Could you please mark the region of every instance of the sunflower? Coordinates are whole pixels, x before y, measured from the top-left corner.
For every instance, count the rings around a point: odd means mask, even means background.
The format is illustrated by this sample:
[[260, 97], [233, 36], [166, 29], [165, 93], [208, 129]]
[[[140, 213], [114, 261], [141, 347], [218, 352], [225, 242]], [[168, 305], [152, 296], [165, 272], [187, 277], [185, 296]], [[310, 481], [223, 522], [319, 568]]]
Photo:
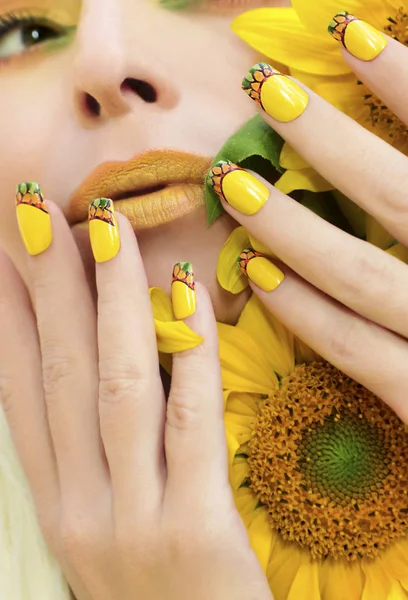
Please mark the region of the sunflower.
[[235, 327], [219, 324], [220, 349], [225, 401], [225, 422], [229, 455], [230, 480], [237, 508], [247, 529], [251, 544], [266, 574], [275, 600], [375, 600], [400, 600], [408, 598], [408, 434], [404, 425], [390, 409], [370, 392], [321, 359], [292, 335], [265, 310], [256, 296], [252, 296]]
[[[328, 26], [340, 9], [351, 12], [402, 43], [408, 46], [408, 0], [345, 0], [341, 5], [335, 0], [317, 0], [311, 9], [310, 0], [292, 0], [292, 8], [269, 8], [252, 10], [238, 16], [232, 23], [232, 29], [251, 46], [272, 60], [287, 66], [289, 72], [343, 112], [402, 152], [408, 154], [408, 129], [355, 75], [342, 57], [339, 44], [328, 33]], [[287, 170], [276, 185], [286, 193], [299, 189], [322, 191], [332, 188], [326, 181], [286, 144], [281, 152], [280, 163]]]

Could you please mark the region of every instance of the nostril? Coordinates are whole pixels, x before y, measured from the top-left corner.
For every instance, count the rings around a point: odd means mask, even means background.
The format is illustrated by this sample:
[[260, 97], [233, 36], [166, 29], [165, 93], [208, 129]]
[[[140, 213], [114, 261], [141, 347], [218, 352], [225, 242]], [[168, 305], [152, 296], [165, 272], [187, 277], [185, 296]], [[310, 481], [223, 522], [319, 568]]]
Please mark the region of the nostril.
[[129, 89], [136, 93], [141, 99], [147, 103], [153, 103], [157, 101], [157, 93], [155, 89], [152, 85], [145, 81], [139, 80], [138, 79], [126, 78], [121, 87], [123, 91], [124, 90]]
[[86, 92], [84, 101], [86, 109], [91, 116], [100, 116], [101, 112], [101, 106], [99, 102], [91, 95], [87, 93]]

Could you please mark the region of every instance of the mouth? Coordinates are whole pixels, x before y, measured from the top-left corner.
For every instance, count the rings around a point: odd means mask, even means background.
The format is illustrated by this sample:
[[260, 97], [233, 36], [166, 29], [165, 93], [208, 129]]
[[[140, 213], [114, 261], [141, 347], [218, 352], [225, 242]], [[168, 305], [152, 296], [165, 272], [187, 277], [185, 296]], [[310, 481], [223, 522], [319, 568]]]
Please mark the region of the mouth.
[[71, 196], [66, 212], [66, 216], [71, 226], [86, 221], [88, 217], [88, 205], [92, 200], [103, 197], [113, 200], [116, 210], [127, 217], [135, 230], [148, 229], [171, 222], [188, 214], [203, 206], [205, 202], [205, 179], [213, 159], [174, 150], [158, 149], [139, 154], [127, 162], [110, 162], [100, 165]]

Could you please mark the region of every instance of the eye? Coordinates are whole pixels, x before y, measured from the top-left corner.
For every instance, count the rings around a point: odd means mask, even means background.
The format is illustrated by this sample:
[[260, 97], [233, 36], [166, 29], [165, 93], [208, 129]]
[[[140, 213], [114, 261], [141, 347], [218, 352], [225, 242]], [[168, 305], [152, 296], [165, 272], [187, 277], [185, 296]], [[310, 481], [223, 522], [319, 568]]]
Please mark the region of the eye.
[[22, 53], [34, 46], [42, 44], [50, 40], [58, 38], [65, 33], [63, 29], [56, 26], [27, 17], [22, 19], [12, 15], [0, 19], [0, 60]]

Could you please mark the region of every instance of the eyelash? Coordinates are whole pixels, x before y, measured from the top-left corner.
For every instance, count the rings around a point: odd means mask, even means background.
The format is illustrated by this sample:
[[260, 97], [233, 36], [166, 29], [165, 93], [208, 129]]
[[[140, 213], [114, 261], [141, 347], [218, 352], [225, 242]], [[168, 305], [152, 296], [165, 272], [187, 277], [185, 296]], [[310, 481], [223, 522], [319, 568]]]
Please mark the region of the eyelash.
[[[61, 36], [68, 31], [69, 28], [64, 27], [53, 22], [44, 17], [40, 17], [25, 11], [24, 13], [19, 15], [13, 12], [7, 13], [3, 15], [0, 15], [0, 44], [5, 36], [22, 27], [31, 25], [41, 27], [45, 27], [56, 34], [56, 37]], [[2, 59], [0, 57], [0, 64], [22, 54], [21, 52], [19, 55], [14, 55], [8, 58]], [[27, 50], [31, 50], [46, 43], [46, 41], [34, 45]]]

